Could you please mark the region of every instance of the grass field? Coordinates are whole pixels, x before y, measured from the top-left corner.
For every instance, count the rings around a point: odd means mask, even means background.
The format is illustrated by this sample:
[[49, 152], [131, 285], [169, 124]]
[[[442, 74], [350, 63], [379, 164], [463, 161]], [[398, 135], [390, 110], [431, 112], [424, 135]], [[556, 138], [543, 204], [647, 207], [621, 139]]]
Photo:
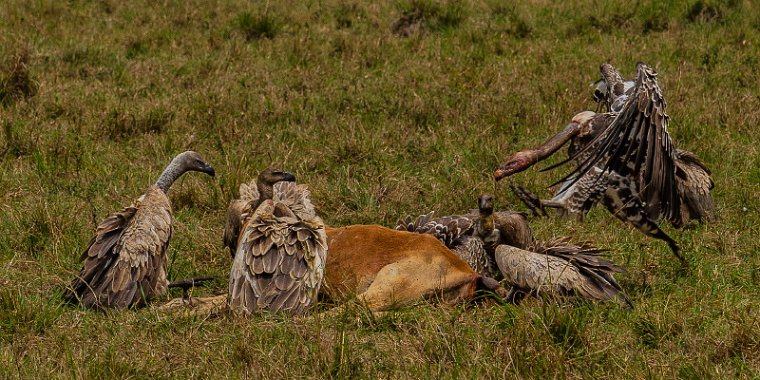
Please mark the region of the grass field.
[[[441, 1], [437, 0], [261, 2], [223, 1], [7, 0], [0, 7], [0, 362], [0, 378], [642, 378], [760, 378], [760, 80], [760, 4], [748, 0], [618, 1]], [[709, 224], [666, 230], [680, 243], [692, 269], [683, 272], [664, 243], [645, 238], [597, 207], [583, 223], [555, 219], [531, 220], [538, 238], [568, 235], [611, 249], [611, 257], [629, 270], [618, 278], [636, 306], [629, 312], [612, 303], [557, 306], [529, 300], [518, 307], [490, 302], [454, 308], [423, 304], [377, 318], [353, 307], [336, 318], [221, 317], [210, 319], [163, 315], [151, 310], [99, 313], [60, 304], [60, 291], [81, 268], [78, 259], [98, 222], [142, 194], [176, 153], [189, 148], [200, 152], [218, 170], [215, 180], [196, 173], [184, 176], [170, 191], [176, 223], [170, 249], [170, 278], [209, 274], [221, 277], [210, 289], [195, 290], [196, 296], [224, 291], [231, 260], [220, 244], [225, 207], [239, 185], [270, 164], [292, 171], [312, 189], [313, 202], [328, 225], [375, 223], [391, 226], [399, 216], [436, 210], [443, 215], [473, 208], [479, 193], [494, 192], [498, 209], [522, 209], [505, 182], [495, 184], [490, 175], [500, 160], [516, 150], [538, 144], [564, 126], [576, 112], [594, 108], [591, 85], [606, 60], [630, 77], [638, 60], [655, 66], [669, 106], [671, 135], [679, 146], [697, 153], [712, 168], [719, 219]], [[563, 173], [531, 170], [510, 179], [540, 191]], [[418, 26], [395, 23], [405, 15], [423, 15]]]

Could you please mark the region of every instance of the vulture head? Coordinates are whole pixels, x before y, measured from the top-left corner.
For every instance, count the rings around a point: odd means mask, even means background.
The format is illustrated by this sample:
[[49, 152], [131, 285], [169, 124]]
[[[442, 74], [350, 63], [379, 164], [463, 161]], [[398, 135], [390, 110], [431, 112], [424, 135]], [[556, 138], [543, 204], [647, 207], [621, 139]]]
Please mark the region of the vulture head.
[[235, 199], [231, 202], [227, 212], [227, 219], [224, 232], [223, 241], [225, 246], [229, 248], [231, 256], [234, 259], [242, 224], [244, 224], [243, 215], [254, 212], [259, 205], [266, 199], [272, 199], [274, 190], [273, 189], [274, 184], [282, 181], [295, 182], [296, 178], [293, 174], [271, 167], [269, 167], [260, 173], [256, 181], [256, 191], [244, 193], [244, 189], [250, 189], [248, 185], [241, 185], [240, 196], [241, 199]]
[[159, 187], [164, 193], [167, 193], [172, 184], [187, 171], [196, 171], [205, 173], [211, 176], [215, 176], [215, 169], [203, 159], [197, 152], [191, 151], [186, 151], [177, 155], [164, 170], [155, 185]]
[[269, 167], [260, 173], [256, 181], [261, 198], [260, 200], [271, 199], [273, 195], [273, 185], [278, 182], [284, 181], [289, 182], [296, 182], [296, 177], [292, 174], [273, 167]]
[[498, 181], [504, 178], [525, 170], [534, 164], [538, 161], [538, 157], [533, 150], [524, 150], [516, 153], [495, 170], [494, 175], [495, 180]]
[[205, 173], [213, 177], [215, 176], [215, 171], [213, 167], [205, 161], [199, 153], [192, 151], [185, 151], [177, 156], [174, 160], [182, 168], [186, 171], [196, 171], [200, 172]]
[[593, 100], [597, 103], [601, 103], [606, 101], [607, 93], [607, 87], [606, 82], [602, 79], [597, 80], [592, 86], [594, 87]]
[[489, 215], [493, 213], [494, 203], [492, 194], [482, 194], [478, 199], [478, 207], [481, 214]]

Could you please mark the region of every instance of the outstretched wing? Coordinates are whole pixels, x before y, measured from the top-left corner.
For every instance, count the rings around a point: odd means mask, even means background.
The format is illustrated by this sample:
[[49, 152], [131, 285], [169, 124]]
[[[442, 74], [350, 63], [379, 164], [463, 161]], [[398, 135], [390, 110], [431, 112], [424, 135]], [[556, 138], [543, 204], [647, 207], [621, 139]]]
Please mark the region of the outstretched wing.
[[284, 181], [281, 186], [275, 186], [275, 197], [262, 203], [243, 227], [230, 276], [230, 306], [251, 313], [258, 310], [281, 311], [296, 315], [303, 314], [315, 301], [324, 273], [324, 266], [327, 250], [326, 235], [322, 220], [316, 216], [309, 200], [307, 187]]
[[[611, 125], [586, 147], [593, 147], [594, 151], [573, 171], [558, 182], [563, 182], [569, 178], [580, 179], [595, 166], [602, 167], [604, 171], [612, 171], [637, 180], [640, 197], [646, 203], [647, 213], [653, 219], [665, 218], [675, 224], [680, 224], [680, 202], [676, 187], [676, 152], [667, 130], [669, 116], [665, 113], [666, 104], [656, 80], [656, 73], [647, 65], [640, 62], [637, 66], [638, 74], [634, 93], [627, 100], [620, 113], [616, 116]], [[573, 154], [575, 158], [587, 154], [585, 148]]]
[[430, 234], [434, 236], [448, 247], [451, 248], [458, 244], [460, 239], [471, 234], [476, 223], [475, 219], [468, 216], [464, 216], [456, 215], [433, 218], [433, 212], [430, 213], [419, 216], [413, 223], [410, 217], [398, 221], [395, 229], [403, 231], [413, 232], [423, 234]]

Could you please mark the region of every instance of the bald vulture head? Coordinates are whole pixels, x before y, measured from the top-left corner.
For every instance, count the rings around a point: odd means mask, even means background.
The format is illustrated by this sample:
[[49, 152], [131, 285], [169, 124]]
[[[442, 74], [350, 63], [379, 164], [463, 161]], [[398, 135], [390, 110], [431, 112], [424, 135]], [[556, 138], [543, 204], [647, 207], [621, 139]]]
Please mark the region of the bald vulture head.
[[183, 174], [188, 171], [196, 171], [205, 173], [213, 177], [215, 176], [215, 169], [203, 159], [199, 153], [192, 151], [186, 151], [177, 155], [164, 170], [163, 172], [155, 184], [165, 193], [167, 193], [172, 184]]
[[482, 215], [490, 215], [493, 213], [494, 205], [493, 195], [485, 193], [479, 196], [478, 201], [478, 209]]
[[292, 174], [273, 167], [269, 167], [260, 173], [256, 181], [260, 197], [259, 201], [261, 201], [272, 198], [273, 194], [273, 185], [278, 182], [284, 181], [289, 182], [296, 182], [296, 177]]
[[186, 151], [176, 156], [172, 162], [177, 161], [179, 165], [187, 171], [196, 171], [208, 174], [209, 176], [214, 177], [215, 175], [215, 171], [213, 167], [204, 160], [202, 156], [198, 153], [194, 151]]

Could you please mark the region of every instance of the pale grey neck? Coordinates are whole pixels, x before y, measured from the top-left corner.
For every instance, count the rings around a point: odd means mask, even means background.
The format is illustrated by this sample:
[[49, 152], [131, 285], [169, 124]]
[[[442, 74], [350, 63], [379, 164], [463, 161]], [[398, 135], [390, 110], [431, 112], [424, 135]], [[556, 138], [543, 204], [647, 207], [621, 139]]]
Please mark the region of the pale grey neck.
[[168, 193], [169, 189], [176, 180], [178, 178], [187, 171], [181, 163], [181, 155], [179, 155], [172, 160], [172, 161], [165, 169], [155, 184], [158, 187], [165, 193]]

